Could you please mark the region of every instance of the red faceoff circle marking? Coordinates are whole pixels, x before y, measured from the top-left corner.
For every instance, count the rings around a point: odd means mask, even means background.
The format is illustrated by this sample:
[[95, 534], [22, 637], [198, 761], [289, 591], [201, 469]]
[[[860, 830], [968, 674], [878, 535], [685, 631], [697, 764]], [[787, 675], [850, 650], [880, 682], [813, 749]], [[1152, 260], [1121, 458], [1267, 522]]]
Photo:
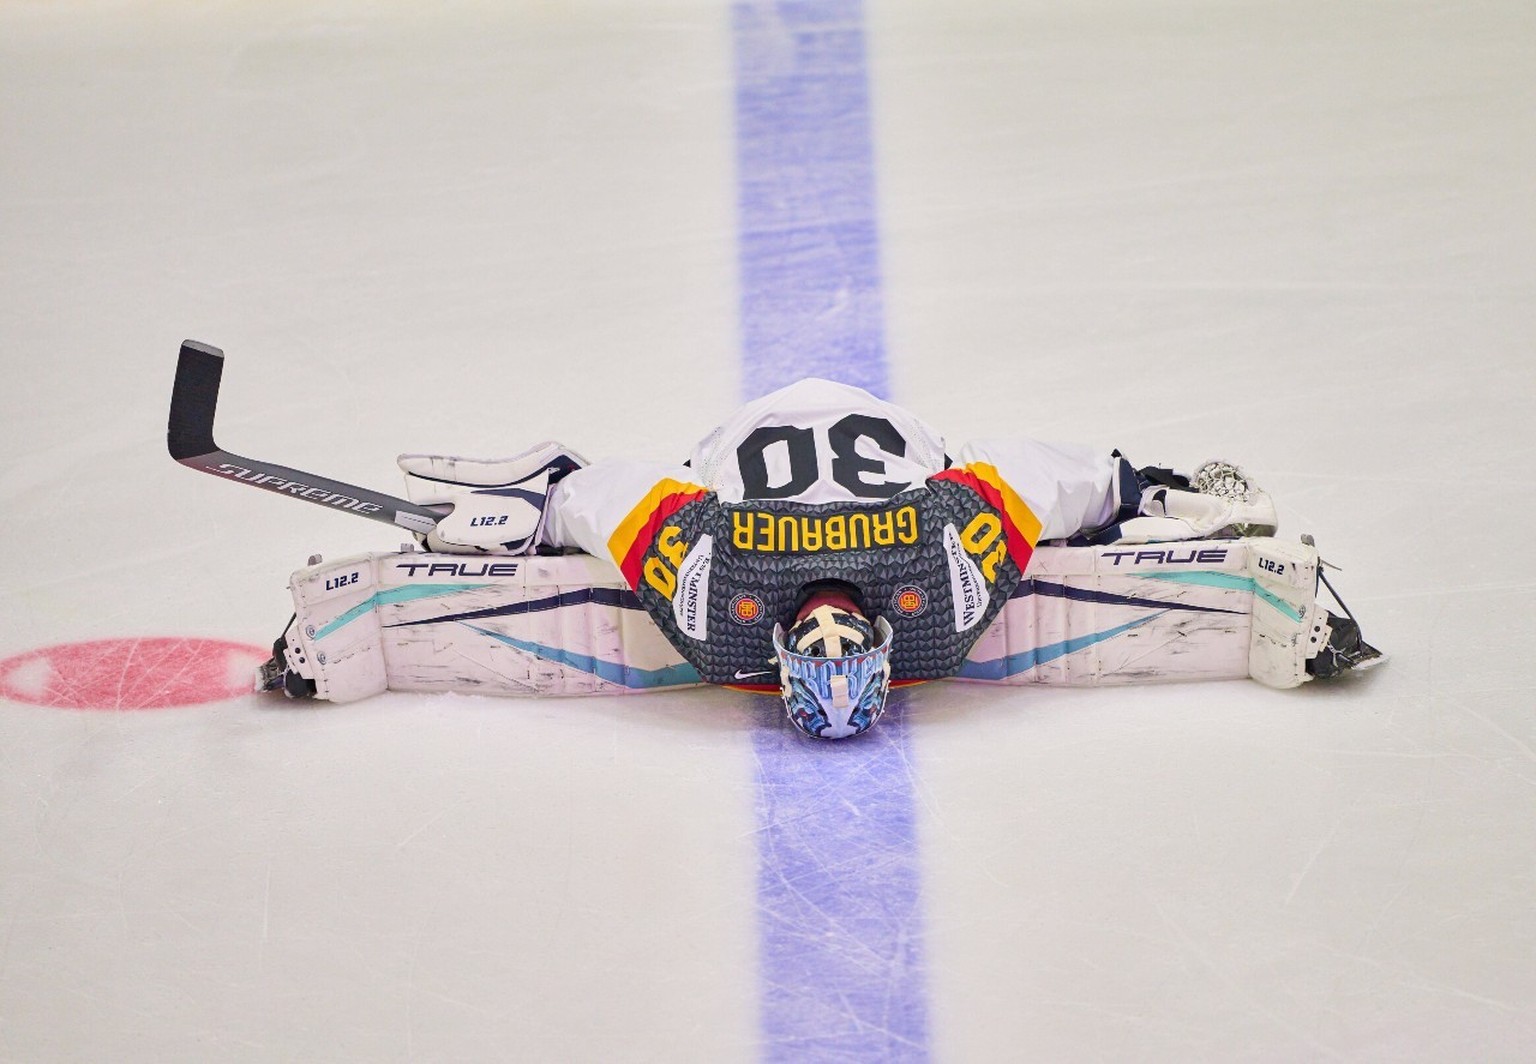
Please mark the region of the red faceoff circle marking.
[[0, 661], [0, 698], [55, 708], [114, 710], [152, 709], [193, 705], [228, 699], [252, 691], [254, 669], [270, 655], [260, 647], [211, 639], [162, 637], [102, 640], [53, 646], [16, 655]]

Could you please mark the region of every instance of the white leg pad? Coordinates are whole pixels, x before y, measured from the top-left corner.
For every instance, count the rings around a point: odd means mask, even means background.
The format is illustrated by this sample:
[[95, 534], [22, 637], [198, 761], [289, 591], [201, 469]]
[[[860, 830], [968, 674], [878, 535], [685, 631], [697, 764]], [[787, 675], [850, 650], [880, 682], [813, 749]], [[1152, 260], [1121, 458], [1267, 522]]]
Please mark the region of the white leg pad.
[[1271, 538], [1256, 538], [1243, 541], [1248, 545], [1249, 574], [1255, 582], [1251, 606], [1250, 676], [1269, 687], [1286, 688], [1297, 686], [1312, 678], [1306, 671], [1306, 661], [1325, 645], [1328, 633], [1326, 609], [1315, 601], [1318, 559], [1315, 548], [1298, 542], [1289, 542]]
[[300, 673], [314, 681], [318, 698], [339, 702], [352, 701], [387, 690], [388, 684], [380, 623], [374, 604], [378, 583], [373, 556], [306, 568], [294, 574], [290, 582], [297, 616], [288, 633], [290, 666], [306, 662], [310, 671]]
[[407, 552], [354, 557], [301, 569], [290, 580], [297, 617], [287, 634], [289, 667], [315, 684], [315, 696], [342, 703], [383, 691], [449, 691], [496, 695], [568, 695], [633, 692], [698, 685], [698, 674], [680, 658], [631, 594], [613, 565], [586, 555], [543, 557], [480, 556]]
[[1315, 641], [1318, 619], [1327, 615], [1314, 601], [1316, 554], [1311, 546], [1266, 538], [1077, 547], [1042, 547], [1033, 554], [1026, 579], [970, 654], [958, 678], [980, 682], [1082, 686], [1251, 678], [1272, 687], [1295, 687], [1309, 679], [1305, 661], [1323, 645]]
[[[314, 682], [316, 697], [343, 703], [384, 690], [449, 691], [498, 695], [566, 695], [626, 693], [697, 685], [697, 674], [665, 640], [608, 562], [580, 554], [549, 557], [478, 556], [406, 552], [360, 556], [301, 569], [290, 580], [297, 618], [287, 634], [289, 669]], [[1327, 612], [1314, 599], [1318, 562], [1315, 548], [1299, 542], [1252, 538], [1088, 547], [1043, 547], [1035, 552], [1026, 579], [972, 650], [958, 677], [979, 682], [1080, 686], [1246, 678], [1274, 687], [1294, 687], [1310, 679], [1306, 666], [1328, 638]]]

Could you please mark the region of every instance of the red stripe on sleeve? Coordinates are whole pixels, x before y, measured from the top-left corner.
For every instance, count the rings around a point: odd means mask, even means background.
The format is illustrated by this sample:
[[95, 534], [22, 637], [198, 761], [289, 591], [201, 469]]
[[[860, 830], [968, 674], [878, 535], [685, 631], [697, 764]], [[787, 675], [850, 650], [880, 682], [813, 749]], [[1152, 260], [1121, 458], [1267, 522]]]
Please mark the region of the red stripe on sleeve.
[[1009, 555], [1023, 573], [1033, 553], [1034, 543], [1017, 525], [1010, 514], [1001, 487], [975, 474], [969, 467], [961, 468], [952, 467], [933, 475], [930, 479], [945, 480], [962, 485], [974, 491], [990, 506], [997, 511], [1001, 521]]
[[632, 590], [638, 590], [645, 555], [655, 541], [665, 523], [683, 507], [707, 494], [705, 489], [670, 493], [659, 496], [655, 493], [632, 514], [630, 520], [645, 512], [643, 507], [654, 498], [655, 502], [650, 507], [650, 513], [644, 517], [619, 563], [621, 573]]

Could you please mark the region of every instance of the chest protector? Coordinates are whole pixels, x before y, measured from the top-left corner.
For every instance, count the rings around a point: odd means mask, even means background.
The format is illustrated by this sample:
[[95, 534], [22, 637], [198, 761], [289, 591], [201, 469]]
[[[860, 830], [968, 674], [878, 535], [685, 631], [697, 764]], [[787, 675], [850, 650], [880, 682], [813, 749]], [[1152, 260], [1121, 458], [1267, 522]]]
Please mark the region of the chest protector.
[[777, 665], [770, 635], [776, 622], [790, 628], [804, 586], [816, 580], [837, 579], [858, 587], [871, 618], [885, 616], [893, 632], [892, 680], [936, 679], [954, 674], [1021, 579], [1023, 572], [1007, 551], [1000, 514], [972, 489], [950, 481], [932, 480], [879, 503], [838, 502], [814, 504], [780, 500], [753, 500], [726, 505], [711, 493], [686, 504], [663, 523], [645, 555], [637, 595], [677, 651], [710, 683], [776, 686]]

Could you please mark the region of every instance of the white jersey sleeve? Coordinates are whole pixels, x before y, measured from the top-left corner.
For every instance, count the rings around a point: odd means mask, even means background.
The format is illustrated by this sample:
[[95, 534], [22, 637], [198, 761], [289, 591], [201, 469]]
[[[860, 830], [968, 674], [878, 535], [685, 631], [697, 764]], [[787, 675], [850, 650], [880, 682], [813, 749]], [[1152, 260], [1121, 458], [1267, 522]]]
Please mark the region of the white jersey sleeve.
[[856, 387], [810, 377], [742, 406], [693, 450], [689, 463], [700, 483], [717, 493], [722, 502], [730, 504], [750, 499], [791, 499], [803, 503], [866, 502], [889, 498], [904, 490], [917, 487], [946, 465], [943, 437], [909, 412]]
[[[1033, 541], [1067, 538], [1080, 531], [1097, 528], [1109, 522], [1119, 503], [1116, 494], [1117, 460], [1109, 453], [1089, 447], [1024, 439], [983, 439], [967, 442], [956, 455], [956, 468], [980, 472], [983, 480], [1007, 486], [1038, 524], [1039, 530]], [[1020, 521], [1021, 530], [1032, 522]]]
[[552, 546], [579, 549], [594, 556], [611, 559], [622, 568], [625, 554], [643, 524], [638, 515], [649, 515], [661, 509], [664, 501], [671, 498], [694, 498], [707, 493], [689, 468], [680, 465], [621, 458], [602, 459], [569, 474], [557, 484], [551, 495], [549, 516], [545, 527], [544, 542]]

